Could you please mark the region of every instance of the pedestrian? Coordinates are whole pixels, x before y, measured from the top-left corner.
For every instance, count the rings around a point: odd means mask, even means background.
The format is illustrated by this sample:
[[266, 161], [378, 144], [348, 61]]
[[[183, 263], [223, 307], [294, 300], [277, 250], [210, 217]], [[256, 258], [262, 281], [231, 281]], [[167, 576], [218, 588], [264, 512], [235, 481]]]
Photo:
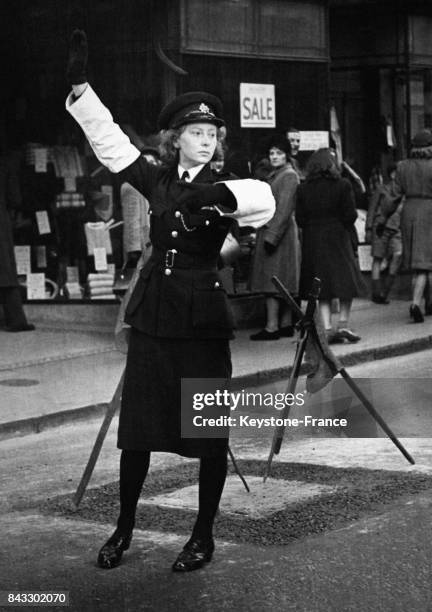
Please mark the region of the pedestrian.
[[0, 157], [0, 302], [3, 306], [6, 326], [4, 331], [13, 332], [32, 331], [35, 329], [34, 325], [28, 323], [23, 307], [20, 287], [18, 279], [15, 259], [13, 237], [10, 218], [8, 210], [8, 205], [10, 198], [10, 190], [8, 189], [10, 176], [8, 164], [8, 158], [6, 154], [1, 154]]
[[301, 134], [299, 130], [295, 127], [291, 126], [286, 131], [286, 137], [290, 145], [290, 161], [292, 165], [296, 171], [301, 181], [304, 180], [304, 174], [303, 169], [300, 163], [299, 156], [300, 147], [301, 143]]
[[250, 336], [252, 341], [276, 340], [282, 337], [290, 337], [294, 335], [291, 311], [281, 298], [271, 280], [272, 276], [277, 276], [293, 296], [297, 296], [300, 270], [300, 250], [297, 226], [294, 216], [295, 194], [300, 179], [291, 162], [289, 142], [284, 138], [276, 136], [269, 141], [268, 156], [271, 170], [266, 179], [271, 187], [276, 203], [276, 210], [272, 219], [257, 232], [255, 249], [251, 269], [250, 290], [263, 293], [266, 297], [266, 324], [262, 330]]
[[[380, 236], [384, 231], [386, 219], [395, 211], [404, 196], [401, 218], [402, 248], [403, 249], [402, 264], [404, 269], [412, 271], [414, 275], [413, 280], [412, 301], [409, 311], [410, 316], [414, 323], [422, 323], [424, 319], [421, 308], [425, 288], [432, 280], [432, 132], [428, 129], [423, 129], [416, 134], [412, 140], [409, 158], [398, 163], [392, 193], [392, 201], [382, 211], [382, 215], [377, 225], [376, 231]], [[432, 304], [426, 299], [425, 306], [425, 314], [432, 314]]]
[[232, 369], [229, 346], [233, 324], [226, 295], [218, 280], [217, 259], [232, 219], [237, 219], [241, 225], [258, 226], [266, 222], [274, 213], [274, 200], [268, 185], [252, 179], [238, 180], [229, 175], [214, 174], [209, 166], [220, 139], [219, 128], [224, 125], [221, 100], [207, 92], [191, 92], [180, 95], [165, 106], [158, 117], [162, 132], [163, 166], [149, 164], [120, 129], [88, 83], [86, 78], [87, 42], [84, 32], [76, 31], [72, 36], [68, 73], [73, 90], [67, 99], [66, 108], [80, 124], [100, 161], [143, 194], [150, 202], [152, 255], [143, 268], [127, 308], [125, 321], [132, 327], [130, 337], [119, 421], [118, 446], [122, 450], [120, 464], [120, 513], [115, 531], [99, 552], [98, 565], [106, 569], [117, 566], [131, 541], [137, 503], [149, 465], [151, 451], [173, 452], [184, 456], [200, 458], [199, 487], [199, 512], [191, 537], [173, 564], [173, 571], [185, 572], [197, 569], [211, 560], [214, 548], [212, 528], [226, 477], [228, 440], [224, 438], [198, 439], [182, 438], [180, 430], [181, 378], [230, 378]]
[[[366, 243], [371, 244], [372, 264], [371, 276], [372, 290], [372, 302], [379, 304], [389, 304], [388, 297], [401, 264], [402, 258], [402, 241], [400, 227], [400, 220], [402, 205], [402, 201], [395, 212], [387, 219], [382, 236], [377, 236], [376, 229], [381, 213], [381, 206], [390, 196], [396, 173], [396, 164], [391, 164], [387, 169], [388, 183], [381, 183], [376, 188], [371, 197], [366, 220]], [[383, 261], [387, 261], [388, 269], [387, 275], [382, 280], [381, 271]]]
[[[305, 182], [298, 186], [296, 198], [296, 220], [302, 231], [302, 251], [301, 255], [300, 298], [307, 300], [315, 276], [321, 280], [321, 289], [319, 299], [319, 308], [325, 329], [330, 343], [343, 342], [358, 342], [361, 338], [349, 328], [349, 320], [353, 298], [358, 295], [363, 288], [363, 282], [355, 256], [351, 238], [351, 229], [357, 216], [352, 188], [348, 180], [341, 178], [336, 159], [329, 149], [321, 149], [312, 154], [307, 165]], [[339, 317], [334, 331], [332, 324], [331, 300], [339, 298], [340, 304]]]

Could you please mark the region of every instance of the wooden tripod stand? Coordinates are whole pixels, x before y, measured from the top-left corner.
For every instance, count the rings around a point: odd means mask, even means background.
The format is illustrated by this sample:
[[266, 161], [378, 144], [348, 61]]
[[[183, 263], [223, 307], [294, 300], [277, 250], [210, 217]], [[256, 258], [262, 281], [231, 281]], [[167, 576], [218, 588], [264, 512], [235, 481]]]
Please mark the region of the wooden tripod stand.
[[[314, 316], [320, 289], [320, 280], [315, 278], [309, 296], [305, 314], [301, 309], [288, 291], [275, 275], [272, 281], [282, 296], [299, 318], [300, 338], [298, 343], [292, 368], [286, 392], [294, 395], [307, 343], [311, 339], [315, 341], [315, 346], [333, 376], [340, 374], [354, 393], [390, 439], [410, 463], [415, 464], [414, 460], [370, 402], [347, 372], [341, 365], [328, 346], [325, 339], [320, 337], [314, 321]], [[270, 474], [274, 455], [280, 452], [286, 426], [282, 424], [275, 429], [264, 478], [264, 482]], [[282, 419], [287, 418], [290, 410], [290, 406], [285, 406], [281, 414]]]

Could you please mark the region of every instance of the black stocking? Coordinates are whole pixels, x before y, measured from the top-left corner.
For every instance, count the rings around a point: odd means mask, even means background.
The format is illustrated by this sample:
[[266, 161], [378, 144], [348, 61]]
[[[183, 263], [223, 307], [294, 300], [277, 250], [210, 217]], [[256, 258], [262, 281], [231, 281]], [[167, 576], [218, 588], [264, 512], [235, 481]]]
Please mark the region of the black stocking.
[[150, 460], [150, 451], [144, 451], [122, 450], [120, 462], [120, 513], [117, 524], [118, 530], [125, 534], [131, 532], [134, 526], [136, 509], [141, 490], [148, 471]]
[[201, 457], [199, 477], [199, 510], [196, 522], [193, 531], [192, 538], [196, 538], [209, 541], [212, 537], [212, 532], [213, 524], [217, 511], [225, 482], [227, 470], [227, 455], [220, 457]]

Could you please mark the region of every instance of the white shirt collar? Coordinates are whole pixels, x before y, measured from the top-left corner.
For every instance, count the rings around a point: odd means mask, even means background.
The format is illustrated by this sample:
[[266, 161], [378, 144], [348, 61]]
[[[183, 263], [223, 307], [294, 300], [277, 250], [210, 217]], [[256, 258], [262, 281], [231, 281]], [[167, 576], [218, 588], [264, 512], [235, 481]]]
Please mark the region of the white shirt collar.
[[[187, 182], [192, 182], [197, 175], [200, 171], [201, 171], [205, 164], [201, 164], [188, 169], [187, 171], [189, 174], [189, 179]], [[182, 165], [178, 164], [178, 175], [180, 179], [186, 170], [186, 169], [181, 166]]]

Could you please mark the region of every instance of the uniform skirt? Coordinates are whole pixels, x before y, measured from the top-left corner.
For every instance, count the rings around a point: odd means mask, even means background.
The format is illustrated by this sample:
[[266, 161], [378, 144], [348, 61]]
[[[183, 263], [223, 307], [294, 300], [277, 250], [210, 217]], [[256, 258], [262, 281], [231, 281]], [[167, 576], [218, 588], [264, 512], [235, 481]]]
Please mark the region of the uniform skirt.
[[118, 448], [131, 450], [171, 452], [188, 457], [198, 457], [215, 456], [227, 454], [228, 438], [181, 438], [181, 378], [209, 378], [230, 379], [232, 371], [229, 339], [215, 339], [163, 338], [150, 336], [132, 327], [129, 345], [120, 413], [118, 436]]

